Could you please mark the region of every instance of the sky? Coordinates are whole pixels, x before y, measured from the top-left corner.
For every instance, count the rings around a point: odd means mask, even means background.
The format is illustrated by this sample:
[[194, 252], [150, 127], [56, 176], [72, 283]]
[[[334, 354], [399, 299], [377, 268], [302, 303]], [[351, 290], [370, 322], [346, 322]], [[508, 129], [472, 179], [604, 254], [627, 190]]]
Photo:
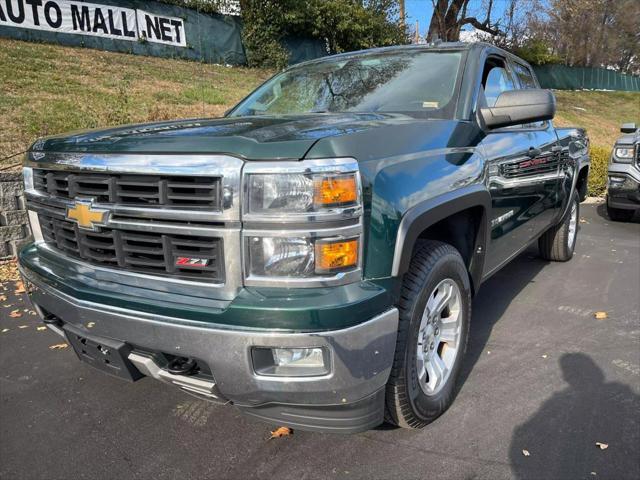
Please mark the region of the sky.
[[[408, 24], [414, 27], [417, 19], [419, 22], [420, 35], [426, 35], [433, 10], [432, 0], [405, 0], [405, 6]], [[494, 5], [492, 11], [492, 19], [500, 18], [503, 14], [508, 4], [509, 0], [494, 0]], [[484, 14], [482, 10], [483, 0], [470, 0], [468, 13], [480, 16], [479, 20], [484, 21]]]

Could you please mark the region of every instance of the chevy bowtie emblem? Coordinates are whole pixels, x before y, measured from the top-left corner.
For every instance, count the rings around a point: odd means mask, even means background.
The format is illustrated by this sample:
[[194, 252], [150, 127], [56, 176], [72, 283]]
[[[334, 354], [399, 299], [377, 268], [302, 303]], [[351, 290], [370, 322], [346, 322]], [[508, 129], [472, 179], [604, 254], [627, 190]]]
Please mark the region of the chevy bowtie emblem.
[[96, 230], [96, 226], [104, 224], [108, 213], [107, 210], [92, 208], [90, 201], [76, 201], [73, 206], [68, 206], [66, 210], [66, 218], [76, 222], [79, 228], [90, 230]]

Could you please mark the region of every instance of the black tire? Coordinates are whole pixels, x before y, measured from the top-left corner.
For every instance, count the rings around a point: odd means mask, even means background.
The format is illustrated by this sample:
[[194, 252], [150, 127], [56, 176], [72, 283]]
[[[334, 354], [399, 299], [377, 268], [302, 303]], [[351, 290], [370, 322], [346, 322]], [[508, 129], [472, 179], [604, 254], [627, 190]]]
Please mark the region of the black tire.
[[[570, 260], [573, 255], [576, 243], [579, 224], [580, 201], [577, 193], [575, 191], [571, 199], [572, 204], [569, 205], [563, 219], [556, 225], [545, 232], [538, 240], [539, 254], [544, 260], [563, 262]], [[571, 240], [570, 233], [572, 214], [575, 207], [575, 214], [574, 234]]]
[[[471, 310], [471, 292], [469, 276], [464, 262], [459, 252], [449, 244], [435, 241], [424, 241], [416, 248], [408, 271], [404, 277], [399, 308], [400, 318], [394, 362], [386, 390], [386, 398], [385, 421], [406, 428], [422, 428], [444, 413], [453, 401], [457, 391], [456, 384], [459, 377], [468, 339]], [[433, 395], [426, 395], [418, 383], [416, 361], [419, 330], [428, 299], [435, 289], [445, 279], [453, 280], [459, 289], [461, 301], [459, 311], [461, 322], [458, 350], [447, 378]]]
[[633, 210], [622, 209], [614, 208], [609, 206], [607, 201], [607, 214], [609, 218], [613, 221], [620, 222], [630, 222], [636, 212]]

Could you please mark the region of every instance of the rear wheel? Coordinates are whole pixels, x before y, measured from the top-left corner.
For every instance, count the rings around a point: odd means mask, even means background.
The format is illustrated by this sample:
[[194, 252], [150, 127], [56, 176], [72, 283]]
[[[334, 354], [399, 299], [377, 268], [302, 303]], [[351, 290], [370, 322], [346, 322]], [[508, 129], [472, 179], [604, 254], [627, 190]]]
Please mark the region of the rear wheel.
[[621, 209], [610, 207], [607, 200], [607, 213], [609, 217], [612, 221], [627, 222], [631, 220], [635, 214], [634, 210]]
[[401, 427], [410, 428], [421, 428], [434, 420], [444, 412], [453, 401], [468, 336], [471, 307], [471, 297], [469, 277], [463, 259], [455, 248], [442, 242], [426, 241], [420, 245], [415, 253], [404, 279], [400, 304], [400, 319], [395, 358], [386, 393], [386, 420]]
[[578, 194], [574, 192], [568, 209], [564, 217], [561, 222], [547, 231], [539, 238], [538, 243], [540, 256], [547, 260], [564, 262], [570, 260], [573, 255], [577, 238], [579, 217], [579, 199]]

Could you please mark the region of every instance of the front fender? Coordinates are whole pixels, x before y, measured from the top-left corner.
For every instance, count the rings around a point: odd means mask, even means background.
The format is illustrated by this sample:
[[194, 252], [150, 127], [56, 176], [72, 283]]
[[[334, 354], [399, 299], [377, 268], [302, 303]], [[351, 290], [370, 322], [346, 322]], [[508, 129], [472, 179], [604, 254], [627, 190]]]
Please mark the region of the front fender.
[[397, 235], [392, 268], [392, 276], [399, 276], [405, 273], [408, 269], [414, 247], [421, 233], [431, 226], [444, 219], [462, 211], [478, 206], [482, 207], [482, 217], [479, 222], [479, 231], [477, 232], [473, 255], [470, 262], [470, 273], [475, 287], [479, 286], [482, 274], [486, 249], [489, 241], [488, 214], [491, 210], [491, 196], [483, 184], [477, 184], [447, 193], [421, 203], [413, 207], [403, 216]]
[[[371, 279], [402, 275], [403, 255], [399, 251], [411, 253], [413, 246], [398, 242], [399, 238], [413, 238], [413, 229], [408, 227], [420, 218], [421, 225], [426, 223], [422, 213], [437, 207], [437, 211], [455, 213], [455, 206], [444, 207], [443, 199], [453, 200], [462, 196], [462, 192], [478, 192], [485, 190], [483, 201], [474, 205], [490, 205], [490, 198], [483, 183], [486, 177], [484, 157], [474, 148], [446, 148], [370, 162], [361, 162], [360, 166], [365, 190], [366, 226], [365, 277]], [[439, 213], [433, 211], [428, 217], [442, 219]], [[460, 207], [473, 206], [467, 201], [460, 201]]]

